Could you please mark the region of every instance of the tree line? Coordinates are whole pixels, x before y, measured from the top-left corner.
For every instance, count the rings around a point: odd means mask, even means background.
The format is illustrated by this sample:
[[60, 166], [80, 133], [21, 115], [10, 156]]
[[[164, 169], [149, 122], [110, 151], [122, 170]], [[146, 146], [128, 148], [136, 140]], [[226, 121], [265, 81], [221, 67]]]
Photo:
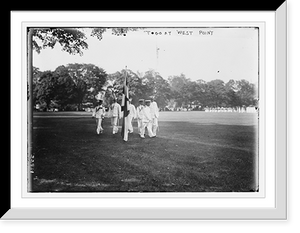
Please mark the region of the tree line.
[[166, 79], [154, 70], [149, 70], [144, 73], [124, 69], [108, 75], [105, 70], [93, 64], [79, 64], [75, 63], [57, 67], [54, 71], [41, 71], [35, 67], [33, 69], [33, 91], [32, 96], [33, 106], [41, 110], [48, 110], [54, 108], [61, 110], [82, 110], [85, 108], [93, 106], [97, 100], [97, 96], [101, 94], [105, 105], [109, 105], [113, 97], [120, 99], [125, 75], [127, 75], [129, 90], [129, 94], [132, 99], [133, 104], [137, 105], [139, 98], [146, 99], [153, 95], [161, 109], [188, 108], [196, 110], [201, 110], [205, 108], [229, 107], [234, 108], [241, 107], [256, 106], [258, 101], [257, 94], [257, 87], [248, 81], [243, 79], [239, 80], [230, 80], [226, 83], [219, 79], [214, 80], [207, 82], [201, 79], [193, 81], [188, 78], [183, 74], [171, 76]]

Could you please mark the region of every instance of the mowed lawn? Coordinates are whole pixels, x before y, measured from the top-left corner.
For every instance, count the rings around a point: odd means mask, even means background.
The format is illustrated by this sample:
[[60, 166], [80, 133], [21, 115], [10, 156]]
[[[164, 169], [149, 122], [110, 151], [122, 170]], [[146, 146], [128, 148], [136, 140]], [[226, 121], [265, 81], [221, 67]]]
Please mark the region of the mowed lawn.
[[104, 133], [97, 136], [95, 129], [95, 122], [90, 113], [80, 112], [34, 113], [32, 136], [32, 168], [31, 191], [36, 192], [249, 192], [258, 191], [256, 174], [258, 155], [258, 126], [257, 113], [207, 113], [209, 112], [160, 112], [158, 137], [153, 139], [149, 138], [141, 139], [137, 132], [137, 121], [134, 122], [134, 133], [129, 135], [129, 142], [123, 142], [120, 133], [113, 136], [109, 118], [105, 118], [103, 123]]

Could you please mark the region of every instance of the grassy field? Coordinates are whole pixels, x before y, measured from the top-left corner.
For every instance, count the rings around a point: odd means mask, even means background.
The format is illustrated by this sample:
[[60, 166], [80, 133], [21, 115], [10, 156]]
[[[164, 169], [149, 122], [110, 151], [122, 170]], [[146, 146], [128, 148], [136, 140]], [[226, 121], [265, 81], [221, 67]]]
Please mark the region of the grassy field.
[[32, 172], [31, 191], [36, 192], [250, 192], [257, 191], [255, 170], [257, 158], [258, 132], [256, 114], [244, 113], [216, 113], [194, 112], [160, 112], [159, 128], [158, 137], [141, 139], [137, 133], [137, 123], [134, 122], [134, 133], [129, 135], [128, 143], [122, 141], [120, 134], [113, 135], [110, 125], [110, 119], [103, 119], [104, 134], [97, 135], [95, 129], [95, 119], [91, 118], [91, 114], [83, 112], [59, 112], [55, 113], [34, 113], [32, 136]]

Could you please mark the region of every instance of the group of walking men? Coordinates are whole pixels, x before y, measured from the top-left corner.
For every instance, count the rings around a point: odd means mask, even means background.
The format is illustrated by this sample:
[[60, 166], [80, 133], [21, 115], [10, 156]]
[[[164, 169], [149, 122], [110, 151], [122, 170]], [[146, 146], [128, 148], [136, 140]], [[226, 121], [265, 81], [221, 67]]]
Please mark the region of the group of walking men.
[[[138, 127], [138, 132], [141, 138], [145, 138], [146, 130], [149, 138], [155, 138], [157, 133], [158, 128], [158, 124], [159, 110], [157, 104], [152, 97], [148, 100], [140, 99], [137, 108], [131, 103], [132, 99], [129, 99], [129, 105], [128, 107], [129, 113], [125, 123], [127, 124], [128, 133], [133, 133], [133, 124], [132, 126], [133, 119], [137, 119]], [[96, 130], [97, 134], [103, 133], [102, 120], [106, 117], [111, 118], [112, 132], [113, 134], [117, 134], [119, 129], [119, 121], [123, 116], [123, 112], [121, 111], [121, 107], [115, 98], [107, 113], [102, 105], [103, 101], [101, 100], [99, 101], [98, 106], [95, 107], [93, 111], [93, 115], [96, 119], [96, 126], [97, 124]]]
[[[157, 104], [152, 97], [151, 100], [146, 100], [144, 105], [144, 100], [142, 99], [139, 100], [139, 105], [136, 110], [136, 116], [138, 124], [139, 133], [141, 138], [145, 138], [145, 133], [146, 129], [150, 138], [156, 137], [156, 135], [158, 128], [158, 124], [159, 110]], [[131, 105], [134, 107], [132, 104]]]

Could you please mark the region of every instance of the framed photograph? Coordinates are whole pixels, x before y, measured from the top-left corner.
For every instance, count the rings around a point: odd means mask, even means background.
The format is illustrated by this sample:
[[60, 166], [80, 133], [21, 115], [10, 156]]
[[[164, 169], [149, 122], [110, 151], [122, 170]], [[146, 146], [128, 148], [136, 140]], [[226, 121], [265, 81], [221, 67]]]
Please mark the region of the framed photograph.
[[11, 123], [11, 174], [10, 207], [1, 219], [10, 219], [147, 220], [199, 220], [216, 219], [225, 220], [266, 219], [283, 220], [287, 218], [286, 133], [286, 24], [287, 4], [285, 0], [273, 9], [229, 11], [146, 11], [95, 11], [11, 12]]

